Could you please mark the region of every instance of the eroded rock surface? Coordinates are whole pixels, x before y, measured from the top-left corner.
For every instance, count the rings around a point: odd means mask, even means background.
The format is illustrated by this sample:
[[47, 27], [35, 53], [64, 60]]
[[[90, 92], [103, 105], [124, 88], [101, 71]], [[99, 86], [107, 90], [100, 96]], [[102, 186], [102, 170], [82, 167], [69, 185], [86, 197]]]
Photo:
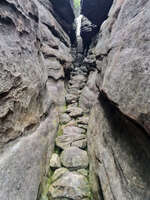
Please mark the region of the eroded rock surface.
[[76, 172], [67, 172], [63, 174], [61, 178], [54, 182], [51, 186], [49, 190], [50, 194], [50, 197], [52, 197], [52, 199], [66, 199], [81, 200], [84, 198], [89, 196], [90, 194], [90, 189], [88, 183], [87, 178], [80, 174]]
[[[53, 11], [59, 19], [59, 13], [55, 12], [50, 0], [33, 0], [29, 1], [25, 0], [18, 1], [12, 0], [4, 0], [0, 2], [0, 154], [0, 199], [7, 200], [9, 199], [14, 200], [18, 199], [25, 200], [36, 200], [38, 193], [40, 183], [43, 183], [43, 174], [47, 173], [49, 168], [48, 164], [54, 147], [54, 141], [56, 134], [59, 121], [58, 114], [60, 107], [64, 107], [65, 98], [64, 97], [64, 69], [69, 68], [72, 62], [72, 57], [70, 53], [70, 48], [71, 44], [70, 39], [63, 27], [54, 16]], [[73, 12], [71, 8], [69, 12], [73, 17]], [[73, 23], [67, 25], [71, 28]], [[60, 7], [64, 5], [62, 3]]]
[[88, 159], [87, 152], [78, 148], [79, 147], [70, 147], [66, 149], [62, 152], [61, 157], [61, 161], [64, 167], [72, 169], [78, 169], [87, 168], [88, 166]]
[[[83, 90], [79, 101], [81, 107], [88, 110], [92, 110], [89, 122], [88, 137], [88, 147], [90, 158], [90, 179], [93, 186], [94, 199], [125, 199], [123, 200], [131, 199], [138, 200], [145, 199], [149, 199], [148, 187], [150, 180], [150, 175], [147, 169], [146, 165], [150, 166], [149, 154], [150, 156], [149, 141], [149, 87], [149, 44], [149, 38], [148, 40], [150, 26], [148, 18], [149, 18], [150, 1], [141, 1], [115, 0], [109, 14], [109, 18], [102, 24], [96, 47], [91, 48], [88, 56], [85, 61], [90, 70], [90, 66], [94, 72], [89, 72], [95, 76], [88, 77], [88, 82], [92, 84], [95, 89], [92, 96], [88, 96], [91, 86], [87, 84]], [[88, 106], [88, 104], [98, 93], [100, 94], [97, 102]]]

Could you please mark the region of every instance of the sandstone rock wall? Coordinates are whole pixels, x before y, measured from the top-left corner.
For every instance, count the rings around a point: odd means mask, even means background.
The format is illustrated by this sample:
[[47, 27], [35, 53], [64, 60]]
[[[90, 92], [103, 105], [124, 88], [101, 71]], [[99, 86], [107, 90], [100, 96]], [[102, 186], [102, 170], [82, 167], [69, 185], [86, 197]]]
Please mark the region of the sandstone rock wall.
[[[38, 189], [44, 174], [46, 174], [48, 163], [53, 149], [55, 137], [59, 120], [58, 113], [64, 106], [64, 69], [69, 68], [72, 61], [70, 50], [71, 43], [69, 37], [60, 24], [53, 15], [54, 11], [50, 0], [24, 0], [20, 1], [12, 0], [2, 0], [0, 3], [0, 154], [0, 199], [5, 200], [37, 200]], [[73, 15], [73, 11], [69, 9], [69, 13]], [[68, 22], [70, 28], [73, 25]], [[68, 13], [68, 18], [70, 17]]]
[[[86, 58], [86, 62], [90, 69], [94, 63], [96, 67], [95, 78], [89, 76], [89, 82], [92, 82], [98, 90], [95, 94], [100, 93], [97, 103], [93, 101], [94, 107], [92, 108], [88, 131], [89, 153], [91, 160], [91, 179], [95, 193], [95, 199], [103, 199], [108, 200], [112, 199], [121, 200], [135, 199], [133, 200], [149, 199], [148, 189], [150, 181], [150, 175], [148, 171], [150, 164], [149, 133], [150, 135], [149, 124], [149, 106], [150, 94], [149, 62], [150, 64], [149, 52], [150, 48], [149, 43], [149, 32], [150, 28], [149, 17], [150, 2], [147, 0], [143, 1], [127, 0], [115, 0], [109, 14], [109, 18], [103, 24], [100, 31], [97, 44], [95, 48], [91, 49], [88, 58]], [[82, 96], [87, 96], [86, 100], [81, 99], [82, 106], [85, 107], [90, 100], [87, 91], [83, 91]]]

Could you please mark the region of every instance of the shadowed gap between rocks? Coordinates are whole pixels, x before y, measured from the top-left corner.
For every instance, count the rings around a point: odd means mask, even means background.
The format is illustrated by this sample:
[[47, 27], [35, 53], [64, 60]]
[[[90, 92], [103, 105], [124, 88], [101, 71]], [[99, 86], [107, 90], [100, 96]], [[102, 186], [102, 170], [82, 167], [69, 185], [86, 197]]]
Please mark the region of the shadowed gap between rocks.
[[99, 31], [101, 26], [106, 19], [107, 19], [109, 11], [113, 3], [113, 0], [107, 0], [109, 1], [101, 0], [97, 0], [93, 1], [87, 0], [81, 0], [81, 15], [83, 15], [81, 22], [81, 35], [83, 42], [83, 53], [86, 57], [92, 41], [95, 38]]
[[[99, 101], [104, 111], [104, 114], [110, 127], [110, 135], [107, 134], [103, 135], [106, 144], [113, 157], [114, 160], [120, 174], [120, 177], [122, 181], [122, 186], [126, 192], [131, 192], [129, 199], [134, 199], [137, 194], [138, 194], [140, 198], [145, 200], [150, 198], [149, 190], [150, 180], [149, 172], [150, 160], [150, 148], [149, 146], [150, 138], [145, 130], [139, 123], [127, 116], [122, 113], [119, 109], [117, 104], [109, 99], [104, 91], [100, 91], [99, 96]], [[135, 176], [141, 180], [139, 187], [138, 185], [139, 183], [135, 181], [135, 185], [131, 184], [129, 189], [128, 185], [125, 179], [128, 179], [124, 171], [121, 167], [122, 163], [120, 164], [121, 160], [118, 156], [112, 141], [119, 142], [120, 144], [120, 151], [125, 153], [129, 157], [128, 160], [124, 160], [124, 162], [127, 162], [128, 166], [132, 168], [133, 171], [136, 171]], [[100, 162], [104, 162], [101, 159]], [[134, 174], [130, 174], [131, 177]], [[100, 184], [101, 186], [101, 179]]]

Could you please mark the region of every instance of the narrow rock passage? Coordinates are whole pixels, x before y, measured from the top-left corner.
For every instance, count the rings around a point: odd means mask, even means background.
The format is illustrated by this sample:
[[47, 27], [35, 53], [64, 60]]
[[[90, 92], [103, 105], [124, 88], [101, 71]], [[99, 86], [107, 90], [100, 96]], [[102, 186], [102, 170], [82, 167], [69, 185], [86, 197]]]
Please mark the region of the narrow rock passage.
[[86, 113], [84, 113], [83, 109], [79, 107], [79, 100], [81, 92], [86, 83], [87, 79], [87, 75], [84, 70], [83, 72], [81, 67], [77, 67], [71, 74], [71, 78], [68, 82], [66, 96], [65, 95], [66, 101], [66, 107], [64, 112], [60, 116], [60, 124], [56, 140], [55, 152], [52, 156], [50, 163], [51, 172], [48, 196], [48, 200], [54, 200], [52, 199], [59, 200], [61, 199], [66, 200], [92, 200], [92, 193], [90, 188], [89, 177], [89, 170], [88, 172], [89, 161], [87, 151], [87, 139], [86, 135], [88, 123], [88, 117]]

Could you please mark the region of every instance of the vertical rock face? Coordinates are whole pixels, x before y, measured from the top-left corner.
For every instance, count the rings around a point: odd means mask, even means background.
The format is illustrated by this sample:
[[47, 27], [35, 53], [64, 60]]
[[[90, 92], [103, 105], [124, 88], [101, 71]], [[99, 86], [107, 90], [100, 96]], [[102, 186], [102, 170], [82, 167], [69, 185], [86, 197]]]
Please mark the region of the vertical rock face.
[[[95, 80], [95, 84], [100, 92], [98, 103], [92, 108], [91, 117], [89, 121], [88, 142], [88, 146], [91, 163], [91, 172], [95, 171], [95, 174], [91, 173], [91, 179], [95, 193], [95, 199], [103, 199], [107, 200], [114, 199], [118, 200], [121, 199], [126, 200], [131, 199], [138, 200], [150, 198], [149, 193], [150, 174], [148, 171], [150, 164], [150, 151], [149, 146], [150, 140], [148, 135], [150, 134], [149, 125], [149, 112], [150, 90], [149, 65], [150, 61], [149, 54], [150, 49], [149, 42], [149, 32], [150, 28], [149, 17], [150, 2], [148, 0], [144, 1], [126, 0], [123, 1], [115, 0], [109, 14], [109, 18], [102, 24], [98, 40], [96, 47], [91, 50], [92, 54], [88, 56], [88, 65], [91, 66], [93, 62], [96, 67]], [[95, 57], [95, 61], [91, 59], [91, 56]], [[83, 92], [82, 97], [86, 94]], [[92, 80], [89, 76], [89, 81]]]
[[52, 4], [54, 8], [53, 14], [55, 17], [59, 22], [62, 26], [65, 31], [67, 32], [71, 39], [72, 44], [75, 44], [76, 42], [75, 29], [73, 27], [74, 20], [75, 16], [73, 10], [74, 9], [73, 0], [63, 0], [63, 3], [58, 0], [51, 0]]
[[106, 0], [108, 1], [102, 0], [92, 0], [94, 1], [86, 0], [81, 0], [81, 14], [82, 14], [89, 19], [92, 23], [97, 25], [100, 26], [107, 18], [110, 7], [112, 6], [113, 0]]
[[[64, 69], [69, 68], [72, 61], [70, 50], [71, 42], [66, 30], [64, 32], [63, 24], [60, 24], [56, 17], [53, 16], [54, 10], [52, 2], [48, 0], [43, 1], [39, 0], [30, 1], [26, 0], [19, 1], [13, 0], [2, 0], [0, 3], [0, 147], [1, 151], [0, 162], [0, 199], [6, 200], [11, 199], [32, 200], [37, 199], [38, 189], [43, 177], [43, 173], [46, 173], [48, 161], [53, 149], [55, 136], [57, 130], [58, 120], [58, 111], [57, 107], [63, 107], [64, 103], [64, 85], [63, 81], [64, 75]], [[66, 21], [66, 25], [71, 29], [74, 15], [70, 6], [69, 13], [65, 13], [71, 21]], [[55, 10], [55, 14], [59, 19], [60, 13]], [[60, 8], [64, 6], [62, 2]]]
[[85, 54], [87, 54], [87, 50], [89, 49], [89, 44], [90, 46], [93, 37], [97, 34], [102, 23], [107, 19], [109, 10], [113, 2], [113, 0], [106, 0], [108, 1], [102, 0], [92, 0], [94, 1], [86, 0], [82, 0], [81, 3], [81, 13], [84, 17], [82, 19], [81, 31], [81, 35], [83, 39], [84, 51], [86, 51]]

